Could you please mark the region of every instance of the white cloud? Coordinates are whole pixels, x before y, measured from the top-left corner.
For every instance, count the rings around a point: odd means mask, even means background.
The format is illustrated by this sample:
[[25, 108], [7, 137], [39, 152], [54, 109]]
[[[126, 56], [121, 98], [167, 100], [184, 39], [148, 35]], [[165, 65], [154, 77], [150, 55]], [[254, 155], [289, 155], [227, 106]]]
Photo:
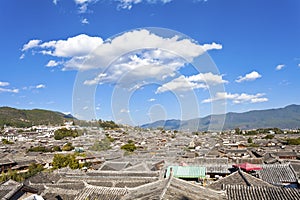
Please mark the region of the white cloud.
[[50, 60], [46, 65], [46, 67], [54, 67], [60, 65], [58, 64], [62, 64], [61, 63], [54, 60]]
[[168, 91], [180, 91], [182, 92], [191, 90], [199, 88], [207, 88], [206, 84], [203, 83], [193, 82], [189, 80], [184, 76], [182, 75], [177, 78], [173, 79], [172, 81], [168, 82], [157, 88], [156, 92], [155, 92], [156, 94], [161, 93]]
[[93, 4], [97, 2], [99, 0], [74, 0], [75, 3], [78, 7], [78, 12], [81, 14], [86, 13], [88, 10], [88, 6], [91, 4]]
[[35, 39], [34, 40], [30, 40], [28, 43], [23, 45], [22, 51], [25, 51], [32, 48], [36, 47], [40, 46], [38, 45], [43, 41]]
[[0, 87], [8, 86], [10, 84], [7, 82], [1, 82], [0, 80]]
[[57, 4], [59, 0], [53, 0], [53, 4], [57, 5]]
[[208, 73], [201, 73], [187, 77], [183, 75], [182, 75], [177, 78], [176, 78], [171, 81], [166, 83], [159, 87], [156, 91], [156, 93], [162, 93], [168, 91], [180, 91], [182, 92], [200, 88], [206, 89], [210, 86], [219, 84], [228, 83], [228, 81], [224, 80], [223, 81], [222, 75], [217, 75], [210, 72]]
[[81, 23], [84, 24], [89, 24], [89, 22], [87, 18], [85, 18], [81, 20]]
[[250, 94], [243, 93], [239, 94], [238, 93], [232, 94], [225, 92], [218, 92], [215, 97], [203, 100], [202, 103], [209, 103], [215, 101], [227, 99], [227, 100], [231, 100], [234, 104], [247, 103], [257, 103], [264, 102], [268, 101], [268, 98], [264, 97], [262, 97], [266, 95], [264, 93]]
[[284, 64], [280, 64], [278, 65], [277, 65], [275, 69], [278, 71], [283, 69], [284, 67], [285, 69], [285, 65]]
[[36, 85], [35, 88], [37, 89], [41, 89], [47, 87], [43, 84], [38, 84], [40, 85]]
[[71, 37], [66, 40], [51, 41], [40, 44], [38, 47], [42, 49], [41, 53], [46, 54], [53, 56], [60, 57], [76, 57], [80, 58], [84, 56], [87, 56], [90, 52], [103, 43], [102, 39], [98, 37], [94, 37], [88, 36], [84, 34], [81, 34], [74, 37]]
[[156, 99], [155, 98], [151, 98], [147, 100], [150, 102], [156, 101]]
[[4, 88], [0, 88], [0, 94], [2, 92], [15, 93], [19, 93], [19, 89], [10, 89]]
[[300, 63], [299, 62], [298, 67], [300, 67]]
[[[186, 63], [191, 62], [200, 55], [209, 50], [216, 49], [221, 49], [222, 45], [214, 43], [200, 45], [189, 39], [185, 38], [183, 39], [177, 36], [167, 38], [162, 37], [144, 29], [140, 29], [123, 33], [110, 40], [104, 42], [102, 38], [98, 37], [93, 37], [83, 34], [78, 35], [64, 40], [50, 41], [38, 44], [26, 50], [33, 50], [44, 55], [49, 55], [65, 59], [61, 61], [49, 61], [47, 66], [53, 66], [59, 64], [63, 64], [63, 70], [78, 70], [82, 71], [92, 69], [97, 69], [101, 72], [93, 78], [84, 82], [85, 84], [90, 85], [105, 83], [121, 84], [125, 87], [130, 88], [137, 86], [141, 87], [148, 79], [161, 81], [171, 77], [175, 77], [179, 69], [185, 66]], [[205, 81], [209, 82], [222, 81], [222, 78], [212, 74], [206, 74]], [[190, 82], [197, 82], [202, 77], [192, 76]], [[192, 88], [204, 87], [202, 84]]]
[[127, 109], [122, 109], [121, 108], [120, 113], [128, 113], [131, 112]]
[[24, 53], [20, 55], [22, 56], [19, 57], [19, 59], [24, 59], [25, 58], [25, 54]]
[[239, 83], [241, 82], [248, 81], [252, 81], [262, 77], [258, 72], [254, 71], [250, 73], [249, 73], [244, 76], [239, 76], [237, 80], [234, 80]]
[[115, 1], [119, 2], [118, 7], [118, 9], [126, 9], [130, 10], [133, 6], [134, 5], [142, 3], [153, 4], [160, 3], [165, 4], [170, 2], [173, 0], [117, 0]]

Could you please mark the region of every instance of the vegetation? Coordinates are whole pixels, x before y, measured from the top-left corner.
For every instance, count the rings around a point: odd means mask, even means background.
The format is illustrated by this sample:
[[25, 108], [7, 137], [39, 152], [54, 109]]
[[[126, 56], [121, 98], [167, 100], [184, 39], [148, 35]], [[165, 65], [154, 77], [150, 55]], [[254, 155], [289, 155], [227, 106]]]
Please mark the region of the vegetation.
[[2, 139], [2, 144], [14, 144], [14, 142], [9, 141], [6, 139]]
[[249, 142], [247, 143], [253, 143], [253, 140], [250, 136], [247, 141]]
[[30, 152], [52, 152], [52, 149], [47, 148], [43, 146], [38, 146], [34, 147], [31, 147], [27, 150]]
[[287, 139], [288, 146], [289, 145], [300, 145], [300, 137], [296, 138], [291, 138]]
[[30, 110], [21, 110], [9, 107], [0, 107], [0, 127], [3, 127], [4, 125], [16, 127], [30, 127], [33, 125], [41, 125], [50, 124], [54, 125], [61, 124], [65, 121], [68, 120], [74, 120], [73, 116], [66, 115], [62, 113], [45, 110], [38, 109]]
[[134, 141], [128, 141], [128, 143], [122, 146], [121, 145], [121, 149], [122, 149], [128, 152], [134, 152], [137, 148], [133, 142]]
[[112, 129], [119, 128], [119, 124], [118, 126], [114, 121], [103, 121], [100, 119], [98, 123], [99, 123], [100, 127], [104, 128], [105, 129]]
[[262, 138], [265, 139], [273, 139], [275, 136], [271, 134], [269, 134], [264, 137]]
[[23, 181], [28, 178], [35, 175], [36, 174], [44, 170], [43, 166], [40, 164], [33, 163], [31, 164], [30, 165], [28, 171], [24, 173], [18, 173], [16, 172], [18, 171], [9, 169], [7, 173], [3, 173], [5, 172], [3, 170], [0, 177], [0, 182], [2, 182], [11, 179], [19, 182]]
[[79, 162], [80, 161], [76, 160], [76, 154], [71, 154], [65, 155], [59, 154], [55, 154], [53, 159], [52, 166], [53, 164], [53, 169], [59, 169], [65, 167], [70, 167], [72, 169], [79, 169], [85, 166], [89, 167], [90, 163], [79, 164]]
[[95, 151], [104, 151], [110, 149], [111, 149], [111, 142], [109, 138], [107, 137], [99, 141], [97, 141], [95, 142], [92, 147], [89, 148], [90, 150]]
[[62, 147], [62, 151], [70, 151], [74, 149], [74, 145], [73, 147], [72, 143], [69, 142]]
[[56, 140], [60, 140], [66, 137], [72, 137], [74, 138], [79, 136], [79, 133], [75, 130], [71, 130], [64, 128], [60, 129], [59, 129], [54, 132], [54, 139]]

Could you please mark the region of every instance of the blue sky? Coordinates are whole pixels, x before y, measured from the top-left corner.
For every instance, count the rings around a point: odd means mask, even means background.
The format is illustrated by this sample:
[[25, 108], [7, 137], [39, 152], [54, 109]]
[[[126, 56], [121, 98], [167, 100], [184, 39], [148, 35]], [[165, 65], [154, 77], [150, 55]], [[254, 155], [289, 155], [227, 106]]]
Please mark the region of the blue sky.
[[[251, 110], [283, 107], [290, 104], [300, 104], [300, 1], [294, 0], [136, 0], [45, 0], [41, 1], [31, 0], [5, 0], [0, 2], [1, 49], [0, 60], [0, 106], [8, 106], [25, 109], [40, 108], [60, 111], [88, 119], [97, 118], [135, 125], [141, 124], [160, 119], [187, 119], [205, 116], [214, 113], [231, 112], [242, 112]], [[157, 27], [156, 29], [146, 27]]]

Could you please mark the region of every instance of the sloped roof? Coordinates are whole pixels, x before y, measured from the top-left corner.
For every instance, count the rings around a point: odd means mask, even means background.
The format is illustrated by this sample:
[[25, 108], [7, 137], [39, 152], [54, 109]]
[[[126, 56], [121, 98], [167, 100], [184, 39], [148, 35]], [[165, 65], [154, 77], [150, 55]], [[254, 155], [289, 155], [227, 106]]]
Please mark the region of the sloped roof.
[[242, 185], [227, 185], [226, 188], [228, 199], [233, 200], [262, 200], [260, 199], [267, 200], [299, 200], [300, 198], [300, 190], [293, 188], [272, 187], [254, 187], [252, 186], [250, 187]]
[[107, 200], [117, 200], [124, 196], [128, 193], [128, 191], [127, 189], [115, 188], [106, 187], [92, 186], [89, 185], [84, 189], [76, 196], [74, 200], [87, 200], [85, 199], [94, 200], [98, 199]]
[[226, 177], [214, 182], [207, 187], [218, 190], [222, 190], [224, 185], [236, 185], [255, 186], [260, 186], [273, 187], [272, 185], [260, 179], [246, 173], [240, 170], [239, 170], [235, 172]]
[[219, 200], [226, 199], [226, 195], [225, 192], [217, 191], [194, 184], [190, 182], [175, 178], [171, 178], [171, 180], [170, 184], [165, 193], [162, 197], [163, 200], [170, 200], [168, 199], [177, 200], [184, 200], [182, 199], [189, 200], [208, 200], [206, 199], [213, 200]]
[[296, 183], [297, 181], [297, 175], [292, 166], [290, 163], [287, 163], [283, 164], [276, 164], [262, 165], [262, 170], [258, 172], [259, 177], [263, 180], [269, 183], [276, 185], [281, 185], [284, 183]]
[[206, 173], [206, 169], [205, 167], [197, 166], [169, 166], [167, 169], [166, 177], [169, 177], [171, 173], [171, 169], [172, 171], [172, 175], [173, 177], [182, 178], [204, 178]]
[[127, 162], [117, 162], [107, 161], [101, 166], [100, 170], [118, 171], [122, 170], [128, 167], [132, 166], [131, 163]]
[[21, 190], [24, 194], [26, 192], [37, 193], [38, 191], [36, 189], [25, 185], [21, 183], [19, 183], [13, 180], [9, 180], [4, 182], [0, 185], [0, 198], [3, 199], [9, 199], [15, 196], [17, 192]]

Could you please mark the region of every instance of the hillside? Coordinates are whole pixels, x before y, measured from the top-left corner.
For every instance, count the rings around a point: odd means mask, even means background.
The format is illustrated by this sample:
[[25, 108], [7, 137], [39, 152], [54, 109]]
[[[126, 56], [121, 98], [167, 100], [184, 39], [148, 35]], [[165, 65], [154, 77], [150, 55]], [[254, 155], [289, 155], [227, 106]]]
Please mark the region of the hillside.
[[[283, 129], [295, 128], [294, 129], [300, 128], [300, 105], [290, 105], [283, 108], [275, 109], [261, 110], [257, 110], [241, 113], [235, 113], [231, 112], [226, 114], [225, 122], [223, 130], [238, 128], [243, 129], [249, 129], [266, 128], [275, 127]], [[198, 130], [203, 131], [208, 130], [209, 125], [213, 124], [217, 125], [222, 120], [218, 120], [218, 118], [222, 118], [222, 115], [217, 115], [213, 116], [214, 121], [211, 121], [212, 117], [211, 115], [206, 117], [182, 121], [178, 120], [174, 120], [160, 121], [148, 124], [142, 125], [142, 128], [152, 128], [163, 127], [166, 129], [174, 129], [191, 130], [196, 131]]]
[[52, 125], [61, 124], [68, 120], [73, 120], [74, 118], [70, 115], [66, 115], [62, 113], [46, 110], [39, 109], [27, 110], [22, 110], [9, 107], [0, 107], [0, 127], [3, 127], [4, 124], [9, 126], [22, 127], [26, 127], [34, 125], [47, 124], [45, 125], [52, 124]]

